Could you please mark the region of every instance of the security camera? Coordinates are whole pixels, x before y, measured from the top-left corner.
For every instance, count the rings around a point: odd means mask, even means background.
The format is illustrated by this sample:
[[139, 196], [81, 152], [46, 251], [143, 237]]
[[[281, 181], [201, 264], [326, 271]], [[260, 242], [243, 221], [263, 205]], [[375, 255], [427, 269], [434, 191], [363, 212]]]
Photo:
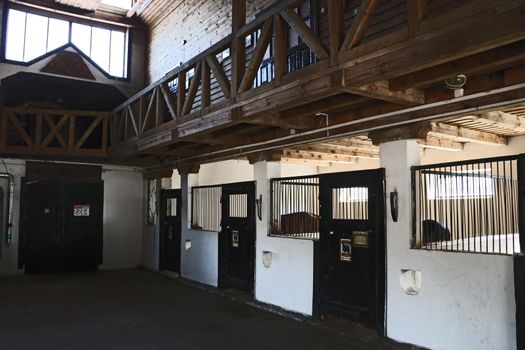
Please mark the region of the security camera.
[[452, 89], [461, 89], [466, 83], [467, 78], [466, 75], [462, 74], [458, 74], [458, 75], [453, 76], [446, 79], [445, 82], [447, 88]]

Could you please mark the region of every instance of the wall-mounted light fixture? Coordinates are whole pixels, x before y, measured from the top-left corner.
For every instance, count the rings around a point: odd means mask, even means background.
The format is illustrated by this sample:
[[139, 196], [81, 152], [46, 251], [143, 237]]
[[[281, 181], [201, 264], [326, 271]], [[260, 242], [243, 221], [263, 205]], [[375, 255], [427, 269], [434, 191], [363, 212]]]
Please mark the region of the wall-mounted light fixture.
[[457, 74], [457, 75], [449, 77], [450, 78], [445, 79], [445, 85], [450, 89], [454, 90], [454, 95], [456, 98], [461, 97], [464, 95], [464, 90], [463, 88], [466, 83], [467, 79], [466, 75], [462, 74]]
[[395, 222], [399, 221], [398, 220], [398, 194], [397, 189], [394, 189], [394, 191], [390, 192], [390, 208], [392, 219]]
[[256, 204], [256, 210], [258, 219], [262, 221], [262, 194], [261, 194], [258, 199], [255, 200]]

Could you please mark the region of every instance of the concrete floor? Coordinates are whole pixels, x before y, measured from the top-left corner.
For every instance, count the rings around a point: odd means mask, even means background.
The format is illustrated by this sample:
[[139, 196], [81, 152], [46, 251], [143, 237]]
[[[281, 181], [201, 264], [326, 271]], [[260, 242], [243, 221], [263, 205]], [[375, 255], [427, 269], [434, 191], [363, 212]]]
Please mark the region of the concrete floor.
[[54, 349], [127, 349], [303, 349], [411, 349], [406, 345], [398, 344], [379, 337], [369, 330], [357, 328], [350, 325], [342, 327], [340, 323], [335, 323], [334, 329], [307, 321], [298, 321], [261, 310], [216, 292], [206, 290], [183, 282], [141, 270], [127, 270], [68, 274], [46, 275], [24, 275], [0, 278], [0, 349]]

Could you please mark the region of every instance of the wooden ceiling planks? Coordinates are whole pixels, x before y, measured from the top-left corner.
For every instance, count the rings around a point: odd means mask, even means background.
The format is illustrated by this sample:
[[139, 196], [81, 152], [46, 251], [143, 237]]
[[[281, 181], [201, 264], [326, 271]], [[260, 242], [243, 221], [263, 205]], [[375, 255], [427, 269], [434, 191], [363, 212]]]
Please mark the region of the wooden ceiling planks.
[[101, 1], [102, 0], [85, 0], [81, 1], [77, 0], [56, 0], [54, 1], [58, 3], [64, 5], [82, 9], [90, 11], [94, 11], [97, 10], [100, 5]]

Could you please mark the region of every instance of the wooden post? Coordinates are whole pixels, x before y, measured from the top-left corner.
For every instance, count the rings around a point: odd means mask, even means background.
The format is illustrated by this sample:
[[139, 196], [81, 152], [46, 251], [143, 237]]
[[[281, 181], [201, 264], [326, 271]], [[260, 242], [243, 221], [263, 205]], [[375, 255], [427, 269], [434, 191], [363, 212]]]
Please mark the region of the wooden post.
[[178, 116], [182, 116], [182, 111], [186, 95], [186, 71], [182, 70], [178, 75], [178, 83], [177, 104], [177, 114]]
[[407, 0], [408, 18], [408, 28], [410, 36], [414, 36], [419, 30], [421, 21], [426, 17], [427, 11], [427, 0]]
[[343, 25], [343, 0], [329, 0], [328, 5], [329, 30], [330, 36], [330, 49], [331, 63], [333, 64], [337, 63], [337, 59], [338, 55], [343, 39], [344, 28]]
[[273, 19], [274, 31], [274, 46], [275, 68], [275, 73], [276, 81], [279, 82], [282, 77], [287, 74], [287, 48], [286, 31], [284, 21], [280, 15], [276, 14]]
[[8, 123], [8, 117], [7, 112], [4, 111], [2, 114], [1, 126], [0, 143], [0, 149], [4, 151], [7, 145], [7, 139], [8, 131], [7, 133]]
[[240, 83], [244, 75], [245, 67], [245, 37], [238, 38], [237, 35], [240, 28], [246, 24], [246, 0], [232, 0], [232, 37], [231, 52], [232, 64], [231, 93], [231, 97], [236, 97]]
[[205, 109], [210, 106], [211, 96], [211, 89], [210, 70], [209, 66], [205, 58], [202, 62], [202, 81], [201, 106], [201, 110]]

